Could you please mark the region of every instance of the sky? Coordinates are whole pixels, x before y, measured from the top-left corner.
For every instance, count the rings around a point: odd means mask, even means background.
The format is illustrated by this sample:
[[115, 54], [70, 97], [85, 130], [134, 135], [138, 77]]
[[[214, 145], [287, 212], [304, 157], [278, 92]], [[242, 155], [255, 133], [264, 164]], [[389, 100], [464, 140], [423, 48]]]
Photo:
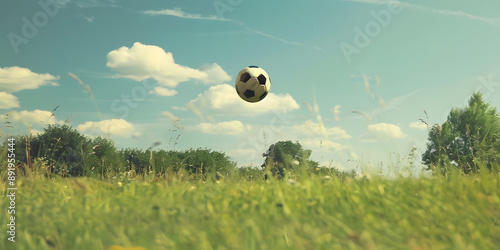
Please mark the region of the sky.
[[[313, 150], [311, 158], [325, 166], [348, 170], [360, 165], [394, 167], [408, 159], [408, 154], [414, 146], [417, 153], [416, 166], [420, 167], [420, 155], [425, 151], [428, 129], [421, 119], [430, 124], [443, 123], [452, 107], [464, 107], [473, 91], [480, 91], [486, 101], [500, 108], [500, 2], [496, 0], [465, 1], [320, 0], [316, 1], [212, 0], [208, 1], [52, 0], [5, 0], [0, 3], [0, 117], [7, 122], [0, 127], [4, 136], [26, 134], [30, 125], [34, 134], [40, 133], [49, 124], [68, 124], [90, 138], [98, 136], [112, 139], [118, 148], [150, 148], [172, 150], [186, 150], [190, 148], [206, 148], [225, 153], [240, 166], [263, 164], [262, 154], [274, 143], [285, 140], [298, 141], [304, 148]], [[241, 69], [250, 65], [261, 66], [272, 78], [270, 94], [260, 103], [247, 103], [238, 97], [234, 88], [235, 78]]]

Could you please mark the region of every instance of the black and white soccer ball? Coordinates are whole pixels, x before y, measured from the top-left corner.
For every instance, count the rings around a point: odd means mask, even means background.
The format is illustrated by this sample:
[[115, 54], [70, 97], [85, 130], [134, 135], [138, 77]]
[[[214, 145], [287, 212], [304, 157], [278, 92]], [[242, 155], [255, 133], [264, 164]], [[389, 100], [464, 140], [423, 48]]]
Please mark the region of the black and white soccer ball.
[[248, 102], [258, 102], [262, 100], [266, 97], [269, 92], [271, 84], [271, 81], [267, 73], [261, 68], [257, 66], [249, 66], [241, 70], [236, 79], [235, 84], [236, 91], [239, 96], [244, 100]]

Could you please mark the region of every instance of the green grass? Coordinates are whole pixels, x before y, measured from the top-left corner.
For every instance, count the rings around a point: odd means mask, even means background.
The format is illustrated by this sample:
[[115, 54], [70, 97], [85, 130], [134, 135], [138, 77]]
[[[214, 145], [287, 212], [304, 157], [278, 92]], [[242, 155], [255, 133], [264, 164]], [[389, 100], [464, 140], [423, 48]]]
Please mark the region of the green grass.
[[[283, 181], [258, 181], [194, 182], [172, 180], [156, 182], [132, 181], [121, 183], [115, 181], [105, 182], [87, 178], [63, 179], [22, 178], [17, 180], [18, 190], [16, 201], [16, 243], [10, 243], [6, 238], [7, 216], [0, 216], [0, 224], [4, 225], [0, 238], [0, 249], [106, 249], [112, 245], [128, 247], [139, 246], [149, 249], [497, 249], [500, 245], [500, 175], [485, 175], [469, 177], [456, 174], [450, 177], [406, 178], [391, 180], [379, 178], [338, 180], [334, 178], [328, 180], [317, 177], [304, 178], [295, 182]], [[7, 208], [7, 198], [0, 198], [0, 208], [5, 215]], [[1, 182], [2, 195], [6, 193], [6, 184]]]

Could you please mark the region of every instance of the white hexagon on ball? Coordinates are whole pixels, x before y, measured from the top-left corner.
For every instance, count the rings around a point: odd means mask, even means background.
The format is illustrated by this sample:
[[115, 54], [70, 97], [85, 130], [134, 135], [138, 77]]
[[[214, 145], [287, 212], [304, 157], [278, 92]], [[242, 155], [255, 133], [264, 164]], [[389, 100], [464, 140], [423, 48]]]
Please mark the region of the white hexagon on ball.
[[261, 68], [257, 66], [249, 66], [241, 70], [238, 75], [235, 82], [235, 86], [237, 94], [244, 100], [248, 102], [258, 102], [262, 100], [266, 97], [269, 92], [271, 84], [271, 81], [266, 71]]

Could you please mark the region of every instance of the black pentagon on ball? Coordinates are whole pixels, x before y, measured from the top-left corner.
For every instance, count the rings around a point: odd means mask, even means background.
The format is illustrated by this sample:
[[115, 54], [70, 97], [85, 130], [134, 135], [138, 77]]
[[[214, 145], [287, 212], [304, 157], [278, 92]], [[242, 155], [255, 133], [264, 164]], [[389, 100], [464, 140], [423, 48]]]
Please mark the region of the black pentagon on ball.
[[259, 98], [259, 100], [261, 100], [265, 98], [267, 96], [268, 92], [264, 92]]
[[266, 84], [266, 77], [262, 74], [260, 74], [257, 78], [259, 82], [259, 84], [264, 85]]
[[250, 68], [260, 68], [257, 66], [247, 66]]
[[249, 73], [247, 72], [246, 72], [242, 74], [240, 78], [240, 82], [241, 81], [246, 83], [251, 77]]
[[247, 89], [244, 93], [244, 96], [248, 98], [254, 97], [255, 96], [255, 92], [252, 90]]

